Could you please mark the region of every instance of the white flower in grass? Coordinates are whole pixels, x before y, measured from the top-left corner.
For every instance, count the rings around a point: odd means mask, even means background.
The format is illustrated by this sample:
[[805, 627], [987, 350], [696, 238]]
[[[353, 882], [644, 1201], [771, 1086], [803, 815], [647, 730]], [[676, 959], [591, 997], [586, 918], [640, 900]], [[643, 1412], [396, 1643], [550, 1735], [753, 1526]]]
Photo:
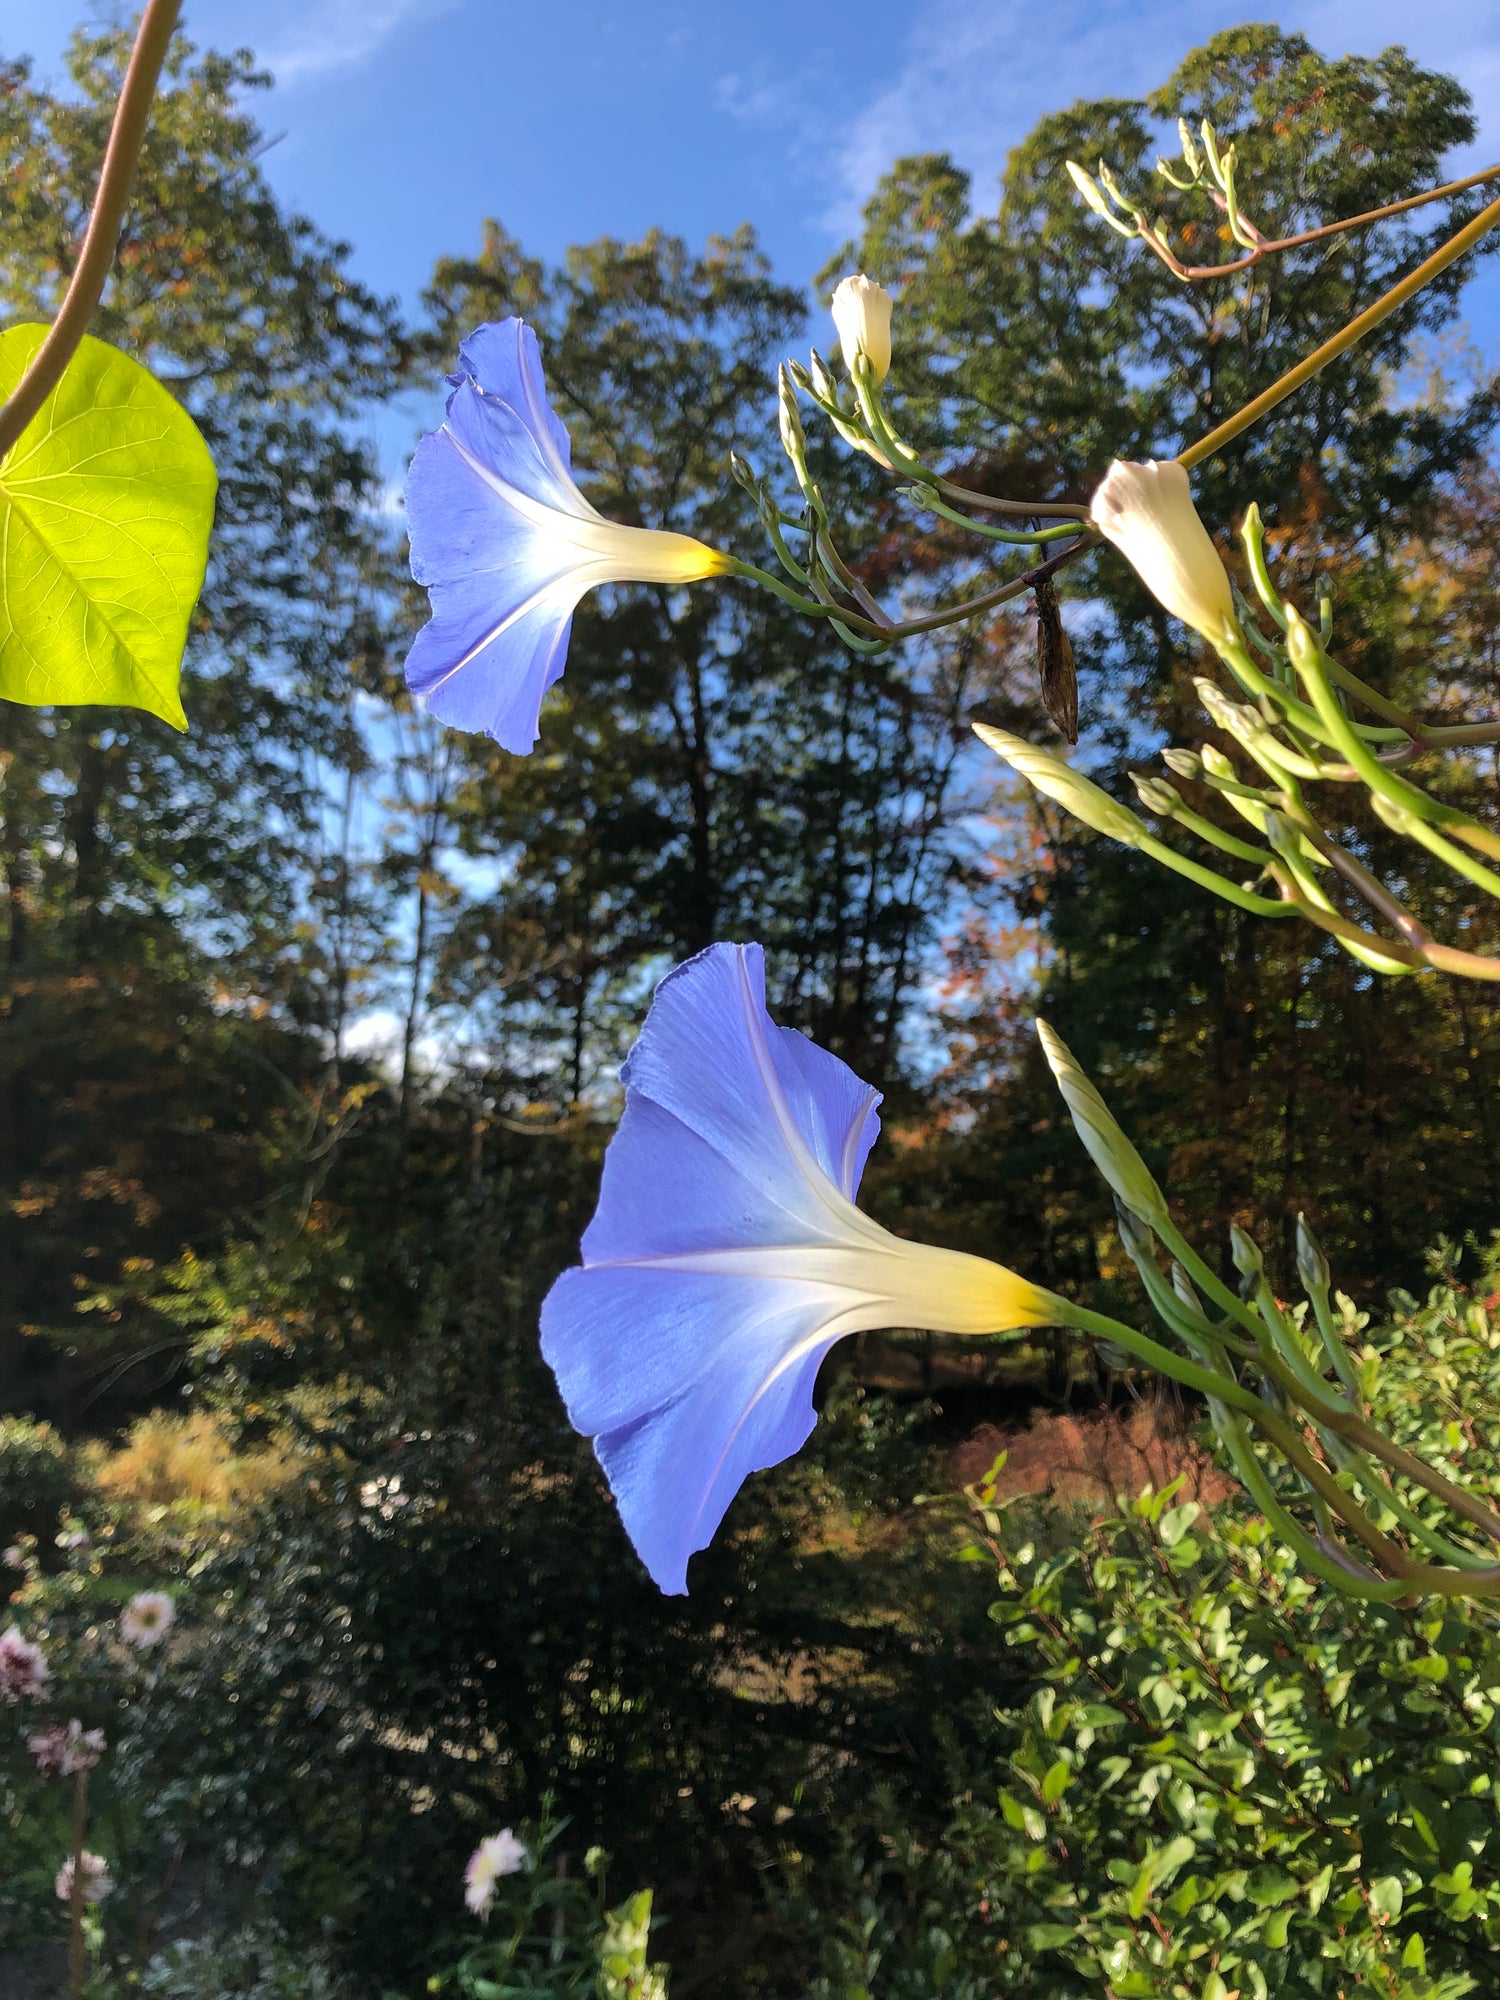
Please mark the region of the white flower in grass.
[[120, 1637], [132, 1646], [141, 1649], [157, 1645], [166, 1637], [175, 1622], [176, 1613], [173, 1601], [166, 1592], [146, 1591], [137, 1594], [131, 1599], [120, 1616], [119, 1627]]
[[[105, 1858], [84, 1849], [81, 1855], [81, 1892], [84, 1903], [97, 1904], [108, 1896], [114, 1886]], [[72, 1901], [74, 1881], [74, 1858], [70, 1855], [58, 1872], [54, 1886], [57, 1899], [67, 1905]]]
[[23, 1639], [18, 1628], [13, 1625], [0, 1635], [0, 1702], [14, 1704], [38, 1693], [51, 1676], [41, 1646]]
[[1090, 510], [1093, 524], [1126, 556], [1148, 589], [1169, 613], [1182, 620], [1216, 648], [1238, 629], [1228, 574], [1194, 507], [1187, 470], [1178, 460], [1138, 463], [1115, 461], [1094, 494]]
[[481, 1841], [468, 1862], [465, 1872], [465, 1904], [473, 1914], [485, 1917], [493, 1905], [499, 1880], [519, 1872], [529, 1864], [530, 1856], [527, 1847], [508, 1828]]

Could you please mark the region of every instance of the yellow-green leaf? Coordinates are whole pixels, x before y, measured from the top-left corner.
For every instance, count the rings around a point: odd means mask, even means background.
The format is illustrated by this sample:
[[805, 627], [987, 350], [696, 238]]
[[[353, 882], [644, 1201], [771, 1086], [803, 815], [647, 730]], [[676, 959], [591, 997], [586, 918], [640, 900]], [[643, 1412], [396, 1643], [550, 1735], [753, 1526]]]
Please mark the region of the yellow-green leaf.
[[[202, 586], [218, 479], [207, 447], [189, 415], [146, 369], [107, 344], [86, 336], [60, 382], [0, 468], [0, 695], [25, 704], [81, 703], [137, 706], [185, 729], [178, 684], [188, 621]], [[20, 326], [0, 334], [0, 396], [10, 396], [46, 334], [44, 326]]]

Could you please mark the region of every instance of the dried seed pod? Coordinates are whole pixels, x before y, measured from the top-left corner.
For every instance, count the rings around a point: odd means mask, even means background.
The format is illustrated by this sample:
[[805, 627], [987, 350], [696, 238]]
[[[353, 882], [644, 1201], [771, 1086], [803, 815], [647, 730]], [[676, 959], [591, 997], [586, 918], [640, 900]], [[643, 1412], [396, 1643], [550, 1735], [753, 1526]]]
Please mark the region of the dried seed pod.
[[1077, 683], [1072, 646], [1061, 620], [1056, 592], [1050, 578], [1042, 578], [1034, 586], [1034, 598], [1037, 621], [1037, 651], [1041, 698], [1048, 718], [1069, 744], [1076, 743], [1078, 736]]

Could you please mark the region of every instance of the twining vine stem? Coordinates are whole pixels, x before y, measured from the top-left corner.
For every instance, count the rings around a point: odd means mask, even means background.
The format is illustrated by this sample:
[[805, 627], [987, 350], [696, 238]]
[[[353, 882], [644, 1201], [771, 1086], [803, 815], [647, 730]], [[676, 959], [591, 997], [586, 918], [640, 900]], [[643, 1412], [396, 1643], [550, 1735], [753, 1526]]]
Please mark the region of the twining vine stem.
[[[1498, 198], [1384, 295], [1235, 414], [1177, 455], [1180, 463], [1190, 469], [1216, 453], [1375, 328], [1483, 238], [1500, 220], [1500, 202]], [[882, 628], [856, 614], [839, 611], [838, 616], [856, 631], [889, 642], [953, 624], [1019, 595], [1097, 545], [1098, 535], [1088, 522], [1080, 522], [1080, 540], [997, 589], [934, 614]], [[767, 583], [800, 607], [827, 616], [826, 607], [814, 607], [750, 565], [735, 565], [741, 573]], [[940, 480], [940, 489], [973, 505], [1002, 506]], [[1009, 503], [1036, 514], [1059, 511], [1043, 503]]]
[[[1409, 211], [1438, 199], [1455, 196], [1500, 177], [1500, 165], [1495, 165], [1468, 177], [1359, 215], [1283, 238], [1262, 240], [1243, 257], [1217, 265], [1189, 266], [1177, 259], [1142, 223], [1136, 224], [1140, 238], [1175, 276], [1187, 281], [1203, 281], [1247, 271], [1269, 256], [1289, 249], [1302, 247]], [[1216, 193], [1213, 198], [1223, 206], [1223, 197]]]
[[95, 314], [113, 264], [155, 92], [181, 9], [182, 0], [147, 0], [120, 94], [89, 223], [63, 302], [46, 337], [13, 393], [0, 409], [0, 461], [5, 458], [60, 381]]
[[1500, 198], [1496, 199], [1414, 270], [1357, 317], [1230, 418], [1178, 455], [1179, 462], [1190, 469], [1222, 448], [1372, 330], [1483, 238], [1500, 220]]

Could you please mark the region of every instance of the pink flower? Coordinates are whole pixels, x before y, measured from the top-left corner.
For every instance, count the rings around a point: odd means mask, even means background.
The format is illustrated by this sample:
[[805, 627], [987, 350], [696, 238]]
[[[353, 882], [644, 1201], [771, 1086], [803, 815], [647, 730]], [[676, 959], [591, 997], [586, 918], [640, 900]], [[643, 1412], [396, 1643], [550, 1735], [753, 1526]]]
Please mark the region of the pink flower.
[[482, 1840], [471, 1857], [465, 1872], [465, 1902], [471, 1913], [485, 1917], [494, 1903], [498, 1879], [517, 1873], [528, 1864], [530, 1857], [527, 1847], [508, 1828]]
[[80, 1771], [92, 1770], [97, 1764], [106, 1746], [103, 1730], [84, 1731], [81, 1722], [75, 1719], [64, 1725], [58, 1724], [28, 1737], [28, 1747], [34, 1757], [39, 1775], [43, 1777], [70, 1776]]
[[129, 1644], [139, 1649], [157, 1645], [167, 1636], [175, 1621], [175, 1605], [167, 1592], [147, 1591], [136, 1594], [126, 1606], [119, 1620], [119, 1635]]
[[0, 1701], [13, 1704], [38, 1693], [51, 1676], [41, 1647], [24, 1639], [17, 1627], [11, 1626], [0, 1637]]
[[[100, 1902], [112, 1891], [113, 1885], [106, 1859], [86, 1850], [81, 1853], [81, 1891], [83, 1902], [92, 1904]], [[74, 1858], [69, 1856], [55, 1878], [55, 1893], [59, 1901], [68, 1904], [72, 1901], [74, 1878]]]

